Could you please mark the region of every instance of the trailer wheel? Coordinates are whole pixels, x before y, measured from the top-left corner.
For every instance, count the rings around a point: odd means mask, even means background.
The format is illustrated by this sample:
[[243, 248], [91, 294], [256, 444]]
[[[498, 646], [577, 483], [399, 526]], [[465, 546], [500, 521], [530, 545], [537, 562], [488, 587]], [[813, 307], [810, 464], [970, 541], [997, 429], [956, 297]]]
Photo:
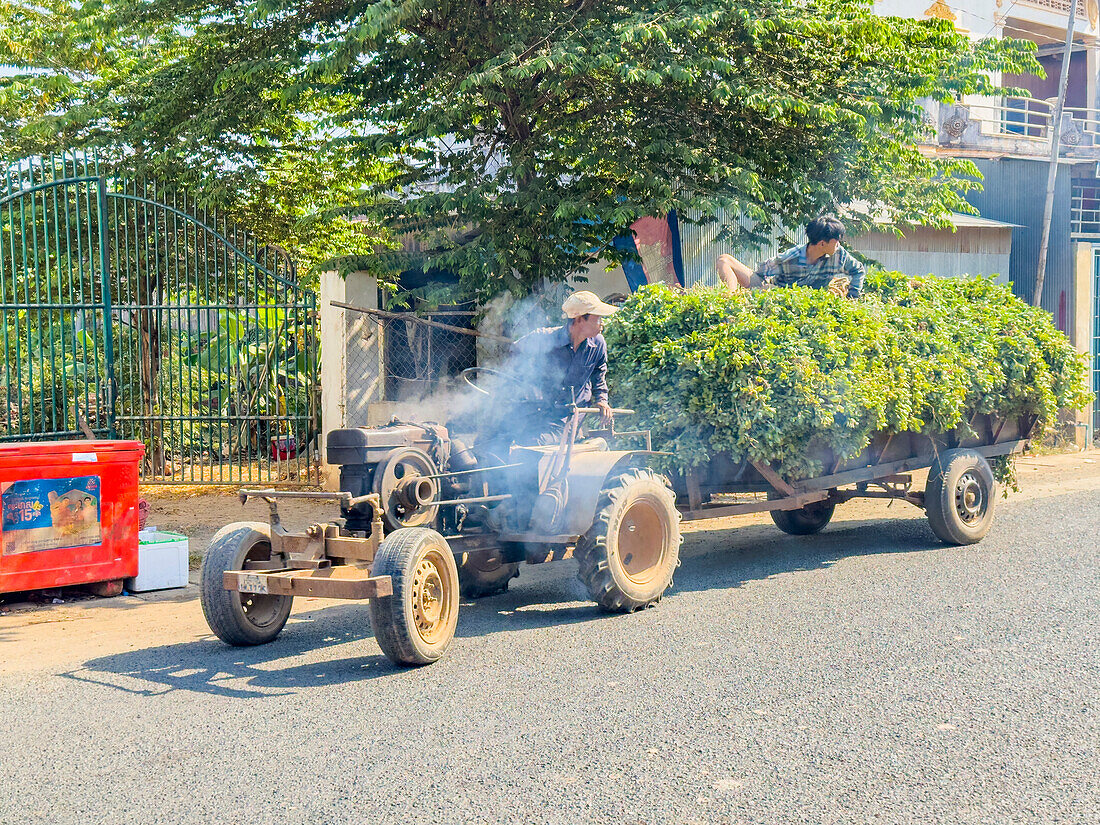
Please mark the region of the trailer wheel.
[[949, 545], [967, 545], [979, 542], [988, 532], [993, 521], [996, 487], [991, 468], [985, 457], [973, 450], [959, 449], [945, 452], [934, 461], [929, 472], [925, 495], [925, 507], [930, 526], [937, 537]]
[[[830, 521], [834, 513], [836, 505], [835, 501], [824, 500], [817, 502], [813, 502], [798, 510], [770, 510], [770, 515], [773, 521], [780, 530], [791, 535], [810, 535], [820, 532]], [[778, 498], [782, 495], [769, 493], [769, 498]]]
[[453, 555], [445, 539], [438, 532], [425, 528], [403, 528], [392, 533], [381, 542], [372, 566], [372, 576], [390, 575], [392, 579], [393, 596], [371, 599], [369, 605], [371, 623], [376, 640], [387, 657], [399, 665], [420, 665], [432, 663], [444, 654], [454, 635], [459, 609], [459, 578]]
[[510, 580], [519, 576], [519, 563], [505, 563], [495, 554], [489, 557], [484, 553], [472, 553], [464, 555], [462, 564], [458, 568], [461, 595], [470, 598], [484, 597], [507, 591]]
[[671, 585], [673, 573], [679, 562], [680, 533], [679, 514], [675, 507], [673, 493], [666, 481], [651, 471], [639, 469], [620, 474], [607, 482], [600, 495], [593, 524], [577, 544], [575, 555], [579, 563], [578, 577], [601, 609], [607, 612], [630, 612], [656, 603]]
[[267, 561], [271, 559], [270, 525], [259, 522], [240, 522], [223, 527], [213, 538], [202, 561], [200, 599], [203, 612], [210, 628], [223, 641], [235, 647], [264, 644], [276, 638], [286, 623], [292, 607], [293, 596], [265, 595], [225, 590], [223, 583], [223, 572], [245, 570], [245, 561]]

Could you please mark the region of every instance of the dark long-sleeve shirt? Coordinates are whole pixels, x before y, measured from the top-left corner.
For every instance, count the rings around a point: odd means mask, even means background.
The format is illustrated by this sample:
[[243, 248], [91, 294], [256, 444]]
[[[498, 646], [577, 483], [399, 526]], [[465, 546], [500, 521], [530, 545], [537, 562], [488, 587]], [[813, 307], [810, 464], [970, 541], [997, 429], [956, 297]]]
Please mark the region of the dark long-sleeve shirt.
[[567, 326], [538, 329], [518, 340], [514, 345], [511, 371], [538, 387], [542, 392], [543, 400], [565, 404], [575, 399], [580, 406], [590, 401], [603, 402], [608, 401], [607, 370], [607, 346], [602, 334], [583, 340], [575, 352]]

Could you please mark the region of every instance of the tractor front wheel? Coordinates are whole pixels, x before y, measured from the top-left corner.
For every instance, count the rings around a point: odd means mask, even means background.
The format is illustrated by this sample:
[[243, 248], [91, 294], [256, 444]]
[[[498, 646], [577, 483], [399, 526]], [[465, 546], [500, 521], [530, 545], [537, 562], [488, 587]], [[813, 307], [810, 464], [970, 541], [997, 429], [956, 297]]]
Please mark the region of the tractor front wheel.
[[432, 663], [442, 657], [454, 636], [459, 608], [459, 577], [453, 554], [443, 536], [428, 528], [401, 528], [383, 538], [372, 565], [372, 576], [391, 576], [393, 595], [371, 599], [369, 605], [371, 624], [376, 639], [383, 652], [394, 663], [402, 665], [420, 665]]
[[638, 469], [626, 472], [611, 479], [602, 490], [593, 524], [577, 544], [575, 555], [579, 563], [578, 577], [601, 609], [607, 612], [629, 612], [655, 604], [672, 584], [672, 576], [679, 562], [680, 530], [674, 495], [666, 481], [650, 470]]
[[224, 527], [214, 536], [202, 561], [200, 598], [202, 610], [210, 628], [222, 641], [235, 646], [259, 645], [272, 641], [282, 630], [289, 616], [293, 600], [292, 596], [249, 593], [226, 590], [223, 583], [223, 572], [244, 570], [248, 561], [265, 562], [271, 559], [270, 525], [259, 522], [239, 522]]

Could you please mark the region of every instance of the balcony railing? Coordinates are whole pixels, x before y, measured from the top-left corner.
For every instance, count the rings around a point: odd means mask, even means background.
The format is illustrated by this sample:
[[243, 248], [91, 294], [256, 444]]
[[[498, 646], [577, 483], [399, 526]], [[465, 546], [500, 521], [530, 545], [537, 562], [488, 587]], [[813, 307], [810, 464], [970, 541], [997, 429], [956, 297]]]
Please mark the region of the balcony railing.
[[[980, 123], [980, 132], [983, 136], [1049, 143], [1054, 105], [1052, 100], [1012, 97], [969, 99], [966, 104], [971, 119]], [[1060, 141], [1067, 150], [1079, 145], [1100, 146], [1100, 112], [1094, 109], [1070, 107], [1064, 107]]]
[[[1019, 5], [1039, 8], [1063, 14], [1068, 14], [1075, 0], [1017, 0]], [[1082, 0], [1076, 3], [1077, 7], [1076, 16], [1082, 19], [1087, 19], [1087, 14], [1085, 4]]]
[[1077, 239], [1100, 240], [1100, 180], [1094, 179], [1081, 179], [1073, 181], [1071, 192], [1071, 236]]

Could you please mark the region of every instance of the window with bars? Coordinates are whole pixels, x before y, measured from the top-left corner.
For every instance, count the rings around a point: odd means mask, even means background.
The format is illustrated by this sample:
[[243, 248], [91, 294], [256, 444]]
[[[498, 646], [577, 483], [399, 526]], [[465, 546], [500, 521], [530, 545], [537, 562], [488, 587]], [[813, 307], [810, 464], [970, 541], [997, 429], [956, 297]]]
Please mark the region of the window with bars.
[[1087, 179], [1077, 179], [1072, 182], [1071, 193], [1071, 234], [1076, 239], [1086, 240], [1090, 239], [1100, 241], [1100, 179], [1091, 178]]

